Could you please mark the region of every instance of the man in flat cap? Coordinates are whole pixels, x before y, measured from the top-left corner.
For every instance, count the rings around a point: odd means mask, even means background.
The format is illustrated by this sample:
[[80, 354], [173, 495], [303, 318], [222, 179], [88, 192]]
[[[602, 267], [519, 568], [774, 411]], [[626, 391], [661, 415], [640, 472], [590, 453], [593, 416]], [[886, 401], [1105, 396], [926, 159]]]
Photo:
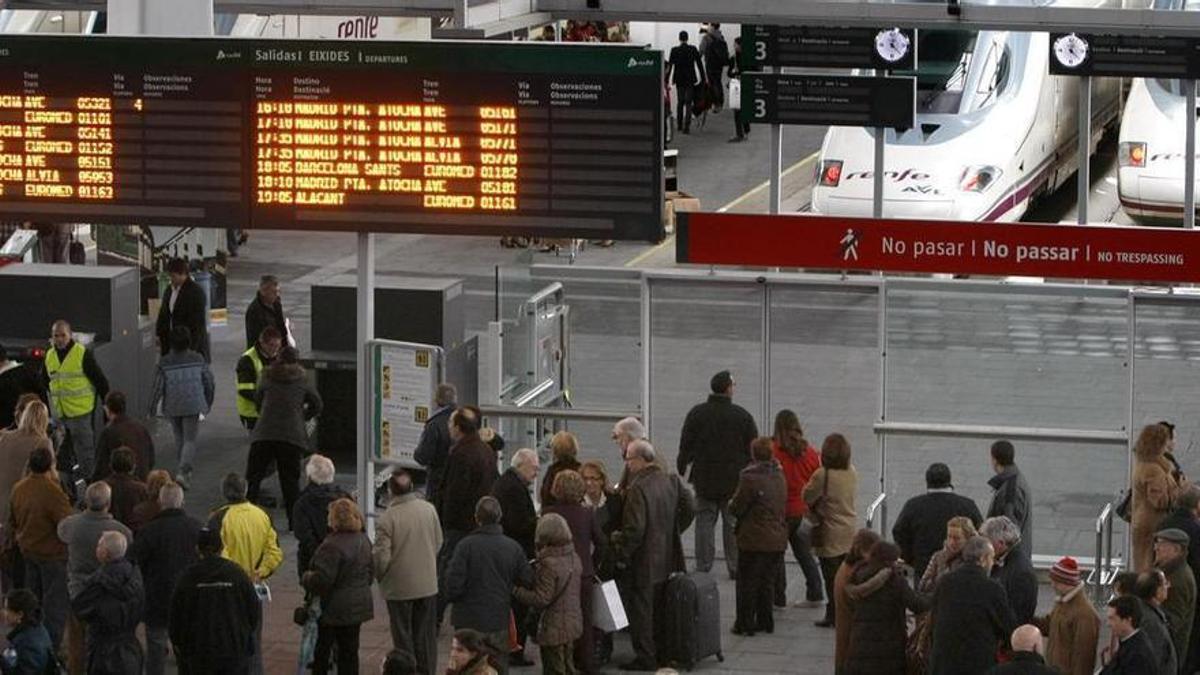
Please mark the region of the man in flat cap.
[[1158, 531], [1154, 536], [1154, 554], [1156, 567], [1162, 570], [1169, 584], [1169, 595], [1161, 607], [1169, 621], [1171, 638], [1177, 654], [1187, 654], [1190, 634], [1194, 618], [1196, 603], [1196, 582], [1187, 563], [1187, 555], [1190, 539], [1187, 533], [1177, 528], [1168, 528]]

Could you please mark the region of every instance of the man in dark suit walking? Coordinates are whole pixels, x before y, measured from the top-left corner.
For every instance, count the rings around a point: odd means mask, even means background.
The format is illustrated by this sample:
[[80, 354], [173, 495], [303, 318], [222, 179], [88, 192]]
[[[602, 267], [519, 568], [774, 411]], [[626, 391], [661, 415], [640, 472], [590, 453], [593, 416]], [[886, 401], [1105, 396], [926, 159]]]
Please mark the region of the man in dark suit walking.
[[207, 324], [207, 301], [204, 291], [191, 277], [187, 261], [180, 258], [173, 258], [168, 264], [167, 269], [170, 279], [170, 285], [166, 290], [160, 306], [156, 324], [156, 333], [158, 337], [161, 355], [165, 356], [170, 350], [170, 333], [175, 326], [184, 326], [188, 328], [191, 340], [190, 349], [203, 355], [206, 362], [211, 362]]
[[671, 50], [668, 59], [666, 76], [676, 87], [676, 128], [686, 134], [690, 133], [691, 107], [697, 83], [707, 82], [704, 65], [698, 49], [688, 42], [689, 37], [687, 31], [680, 31], [679, 36], [680, 43]]

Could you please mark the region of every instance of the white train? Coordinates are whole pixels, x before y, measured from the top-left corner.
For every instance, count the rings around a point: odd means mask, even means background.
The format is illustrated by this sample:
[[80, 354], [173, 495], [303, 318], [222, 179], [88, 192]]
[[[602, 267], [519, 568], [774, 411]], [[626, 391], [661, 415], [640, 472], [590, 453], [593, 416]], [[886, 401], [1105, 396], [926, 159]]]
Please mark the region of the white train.
[[[1048, 75], [1048, 37], [1046, 33], [923, 31], [918, 32], [917, 110], [915, 127], [907, 131], [885, 130], [884, 217], [995, 221], [1015, 221], [1024, 214], [1033, 198], [1055, 189], [1072, 176], [1077, 167], [1078, 79]], [[812, 210], [823, 215], [872, 216], [874, 139], [872, 129], [835, 127], [828, 130], [819, 157], [812, 197]], [[1095, 79], [1092, 92], [1092, 152], [1106, 128], [1115, 126], [1119, 115], [1120, 85], [1116, 79]]]
[[[1182, 82], [1178, 80], [1148, 79], [1137, 78], [1132, 81], [1126, 102], [1119, 135], [1118, 158], [1118, 190], [1121, 204], [1126, 213], [1137, 222], [1158, 225], [1181, 225], [1184, 207], [1184, 177], [1186, 100]], [[1198, 0], [1155, 0], [1154, 8], [1193, 11], [1200, 9]]]

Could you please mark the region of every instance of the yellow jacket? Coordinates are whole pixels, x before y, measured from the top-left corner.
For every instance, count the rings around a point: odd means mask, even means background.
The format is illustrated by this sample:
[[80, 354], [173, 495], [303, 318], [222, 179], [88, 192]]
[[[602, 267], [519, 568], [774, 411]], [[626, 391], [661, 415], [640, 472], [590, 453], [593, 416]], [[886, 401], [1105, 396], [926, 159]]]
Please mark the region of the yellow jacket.
[[222, 556], [238, 565], [252, 578], [265, 579], [272, 575], [282, 562], [283, 556], [269, 515], [256, 505], [244, 501], [220, 507], [209, 518], [209, 528], [219, 528], [223, 544]]

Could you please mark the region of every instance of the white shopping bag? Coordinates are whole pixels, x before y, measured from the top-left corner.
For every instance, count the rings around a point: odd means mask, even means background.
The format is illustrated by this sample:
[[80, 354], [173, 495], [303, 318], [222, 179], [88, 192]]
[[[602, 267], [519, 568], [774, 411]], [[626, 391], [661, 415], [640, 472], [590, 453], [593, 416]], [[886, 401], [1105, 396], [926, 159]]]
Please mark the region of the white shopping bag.
[[726, 104], [729, 109], [734, 110], [740, 110], [741, 106], [741, 87], [739, 78], [731, 78], [728, 87], [728, 94], [726, 98]]
[[593, 626], [609, 633], [619, 631], [629, 625], [627, 617], [615, 581], [609, 580], [593, 586], [592, 612]]

